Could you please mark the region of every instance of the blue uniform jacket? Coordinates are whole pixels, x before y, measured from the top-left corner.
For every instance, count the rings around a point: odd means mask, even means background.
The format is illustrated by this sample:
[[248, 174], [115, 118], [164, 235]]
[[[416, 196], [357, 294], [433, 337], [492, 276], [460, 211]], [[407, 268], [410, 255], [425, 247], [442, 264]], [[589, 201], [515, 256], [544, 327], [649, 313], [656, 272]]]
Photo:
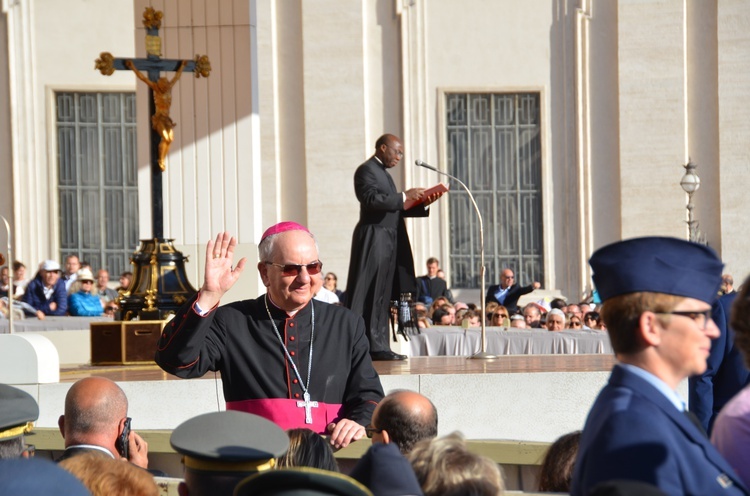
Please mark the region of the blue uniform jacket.
[[732, 304], [737, 296], [736, 292], [720, 297], [712, 306], [712, 318], [720, 330], [721, 335], [713, 341], [710, 354], [707, 360], [707, 369], [703, 374], [689, 378], [689, 410], [693, 412], [710, 435], [714, 420], [725, 404], [746, 385], [750, 382], [750, 371], [745, 367], [742, 355], [734, 344], [734, 333], [728, 324]]
[[639, 480], [656, 486], [669, 495], [735, 495], [748, 494], [747, 490], [729, 465], [710, 443], [708, 439], [684, 413], [677, 410], [674, 405], [649, 383], [622, 367], [615, 366], [608, 383], [601, 391], [589, 414], [583, 431], [571, 487], [571, 496], [584, 496], [598, 483], [615, 479]]

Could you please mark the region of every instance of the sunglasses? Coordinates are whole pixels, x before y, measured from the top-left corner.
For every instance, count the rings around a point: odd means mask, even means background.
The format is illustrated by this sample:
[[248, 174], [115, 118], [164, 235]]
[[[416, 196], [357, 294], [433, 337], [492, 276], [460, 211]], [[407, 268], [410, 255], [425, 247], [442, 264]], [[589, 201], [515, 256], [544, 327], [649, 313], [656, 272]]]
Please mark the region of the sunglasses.
[[575, 321], [571, 321], [570, 324], [573, 327], [580, 327], [582, 325], [581, 322]]
[[303, 268], [305, 268], [309, 275], [315, 275], [321, 272], [322, 268], [322, 262], [317, 261], [305, 265], [293, 264], [280, 264], [269, 262], [265, 262], [265, 264], [280, 268], [283, 276], [293, 276], [295, 277], [299, 275]]
[[372, 438], [374, 433], [380, 433], [384, 430], [370, 426], [365, 428], [367, 437]]
[[508, 315], [504, 314], [496, 314], [495, 313], [494, 318], [508, 318]]

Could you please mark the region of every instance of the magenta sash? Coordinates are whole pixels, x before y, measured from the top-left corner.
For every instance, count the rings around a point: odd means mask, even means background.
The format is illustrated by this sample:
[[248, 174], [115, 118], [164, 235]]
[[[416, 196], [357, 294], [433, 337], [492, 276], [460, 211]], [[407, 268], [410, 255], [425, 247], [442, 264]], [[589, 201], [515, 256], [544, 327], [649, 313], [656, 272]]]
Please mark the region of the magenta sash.
[[226, 403], [227, 409], [248, 412], [265, 418], [275, 423], [285, 430], [293, 428], [308, 428], [319, 434], [328, 434], [327, 429], [328, 424], [336, 422], [340, 419], [341, 404], [329, 404], [318, 402], [318, 406], [311, 409], [313, 424], [305, 424], [305, 408], [297, 405], [299, 400], [278, 398], [276, 399], [264, 399], [233, 401]]

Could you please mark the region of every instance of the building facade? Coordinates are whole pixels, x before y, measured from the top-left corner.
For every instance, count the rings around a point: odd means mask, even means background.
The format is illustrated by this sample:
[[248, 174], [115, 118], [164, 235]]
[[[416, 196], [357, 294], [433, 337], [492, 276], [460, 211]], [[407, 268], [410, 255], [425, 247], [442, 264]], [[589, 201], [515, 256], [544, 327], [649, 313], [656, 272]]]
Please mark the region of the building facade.
[[[392, 172], [398, 187], [429, 186], [446, 179], [413, 163], [418, 159], [459, 177], [473, 192], [483, 216], [487, 284], [497, 283], [500, 268], [512, 266], [522, 284], [535, 279], [575, 300], [591, 290], [587, 259], [597, 247], [620, 239], [645, 235], [687, 236], [687, 197], [679, 185], [688, 159], [697, 165], [702, 187], [694, 196], [694, 213], [707, 242], [718, 251], [737, 281], [750, 272], [744, 249], [750, 237], [742, 229], [750, 181], [750, 123], [741, 104], [750, 97], [750, 5], [742, 0], [533, 0], [525, 1], [375, 0], [351, 1], [205, 0], [110, 0], [5, 0], [0, 24], [2, 51], [9, 55], [0, 69], [0, 212], [13, 223], [15, 256], [30, 265], [74, 251], [119, 268], [138, 239], [151, 237], [148, 143], [149, 125], [147, 88], [124, 70], [106, 78], [92, 68], [102, 50], [121, 56], [145, 56], [142, 14], [147, 5], [163, 11], [162, 48], [164, 57], [189, 59], [207, 53], [213, 69], [208, 80], [185, 76], [174, 86], [171, 116], [177, 124], [164, 178], [164, 232], [189, 256], [188, 271], [194, 285], [200, 285], [205, 242], [222, 229], [238, 235], [241, 254], [256, 262], [256, 245], [264, 228], [279, 220], [293, 220], [307, 225], [317, 235], [325, 268], [339, 274], [339, 287], [345, 287], [351, 236], [359, 214], [352, 181], [354, 169], [373, 152], [376, 138], [387, 131], [402, 137], [405, 160]], [[451, 192], [432, 207], [430, 218], [407, 221], [418, 273], [429, 256], [438, 256], [454, 288], [478, 288], [479, 236], [473, 205], [457, 183], [451, 181]], [[255, 274], [244, 276], [232, 297], [247, 297], [264, 290]]]

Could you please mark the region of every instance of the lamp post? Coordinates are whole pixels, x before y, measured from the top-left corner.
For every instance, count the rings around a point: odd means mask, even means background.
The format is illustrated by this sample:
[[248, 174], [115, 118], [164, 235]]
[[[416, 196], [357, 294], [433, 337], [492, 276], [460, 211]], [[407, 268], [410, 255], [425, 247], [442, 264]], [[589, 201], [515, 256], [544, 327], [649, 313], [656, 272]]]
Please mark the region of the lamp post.
[[702, 237], [698, 228], [698, 221], [694, 219], [693, 211], [694, 207], [693, 200], [693, 195], [700, 187], [700, 178], [695, 172], [697, 165], [693, 163], [689, 157], [688, 163], [684, 165], [685, 173], [680, 181], [680, 185], [688, 196], [688, 202], [686, 207], [688, 212], [688, 240], [694, 242], [701, 242]]

